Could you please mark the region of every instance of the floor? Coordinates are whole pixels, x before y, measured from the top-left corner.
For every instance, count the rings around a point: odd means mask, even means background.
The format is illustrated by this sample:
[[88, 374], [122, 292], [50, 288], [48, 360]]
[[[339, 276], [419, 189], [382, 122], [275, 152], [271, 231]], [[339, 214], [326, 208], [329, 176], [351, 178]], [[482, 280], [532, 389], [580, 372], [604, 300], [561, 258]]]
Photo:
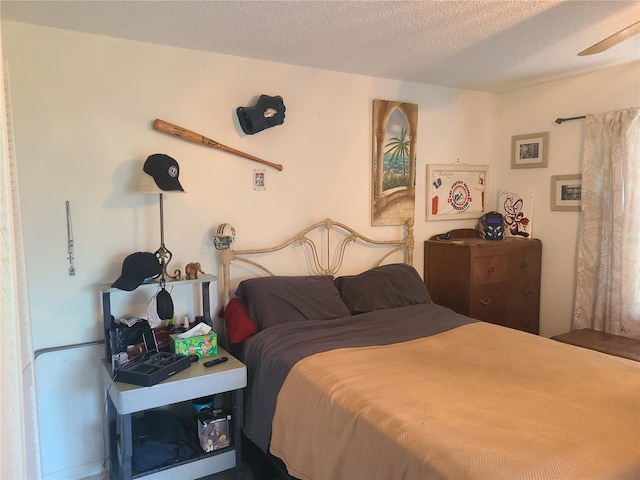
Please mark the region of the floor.
[[282, 480], [289, 477], [278, 468], [274, 466], [271, 462], [258, 462], [259, 466], [253, 472], [248, 463], [243, 462], [241, 469], [232, 469], [199, 479], [200, 480]]
[[[243, 441], [243, 459], [247, 455], [257, 465], [255, 474], [247, 461], [242, 462], [241, 468], [235, 468], [203, 477], [197, 480], [282, 480], [283, 476], [271, 462], [265, 461], [262, 452], [257, 453], [257, 447], [248, 445]], [[85, 478], [84, 480], [109, 480], [109, 472], [104, 472], [103, 474]]]
[[[242, 469], [235, 468], [209, 476], [203, 477], [197, 480], [254, 480], [254, 478], [251, 469], [247, 464], [243, 464]], [[82, 480], [109, 480], [109, 472], [103, 472], [105, 473], [83, 478]], [[268, 480], [264, 478], [255, 478], [256, 480]]]
[[[198, 480], [254, 480], [254, 476], [253, 475], [251, 469], [248, 465], [244, 464], [240, 470], [236, 468], [205, 477]], [[265, 480], [263, 479], [255, 479], [256, 480]]]

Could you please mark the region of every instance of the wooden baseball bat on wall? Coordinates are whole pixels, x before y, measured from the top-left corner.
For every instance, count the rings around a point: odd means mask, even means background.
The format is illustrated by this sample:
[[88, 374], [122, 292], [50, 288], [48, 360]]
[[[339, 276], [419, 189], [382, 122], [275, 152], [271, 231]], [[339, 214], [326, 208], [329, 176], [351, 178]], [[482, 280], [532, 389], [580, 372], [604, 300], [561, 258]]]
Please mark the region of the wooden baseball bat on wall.
[[215, 141], [200, 134], [163, 120], [157, 119], [153, 123], [153, 128], [158, 131], [167, 134], [178, 137], [182, 139], [196, 144], [200, 144], [208, 147], [221, 150], [249, 159], [272, 167], [280, 171], [284, 170], [281, 164], [273, 163], [227, 146]]

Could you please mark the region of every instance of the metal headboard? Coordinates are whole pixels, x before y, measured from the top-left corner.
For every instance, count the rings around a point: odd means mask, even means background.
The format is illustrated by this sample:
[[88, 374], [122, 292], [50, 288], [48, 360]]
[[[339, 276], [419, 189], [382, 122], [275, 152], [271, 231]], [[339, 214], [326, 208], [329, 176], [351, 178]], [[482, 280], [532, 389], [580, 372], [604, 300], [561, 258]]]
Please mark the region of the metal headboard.
[[[406, 254], [406, 264], [413, 265], [414, 236], [413, 232], [414, 218], [406, 219], [405, 226], [404, 238], [396, 240], [377, 240], [371, 239], [361, 234], [344, 224], [328, 218], [306, 228], [285, 242], [274, 247], [248, 250], [239, 250], [229, 249], [221, 250], [223, 275], [223, 283], [224, 305], [231, 299], [230, 266], [233, 261], [246, 263], [270, 277], [275, 275], [266, 267], [246, 257], [254, 255], [266, 254], [280, 251], [296, 243], [306, 249], [309, 256], [309, 265], [312, 275], [335, 275], [341, 268], [347, 246], [360, 240], [364, 244], [390, 247], [371, 267], [380, 266], [387, 258], [396, 252], [404, 250]], [[306, 235], [320, 228], [324, 228], [326, 232], [326, 264], [322, 266], [318, 248], [315, 242]], [[342, 230], [345, 235], [333, 248], [333, 255], [331, 248], [331, 230]]]

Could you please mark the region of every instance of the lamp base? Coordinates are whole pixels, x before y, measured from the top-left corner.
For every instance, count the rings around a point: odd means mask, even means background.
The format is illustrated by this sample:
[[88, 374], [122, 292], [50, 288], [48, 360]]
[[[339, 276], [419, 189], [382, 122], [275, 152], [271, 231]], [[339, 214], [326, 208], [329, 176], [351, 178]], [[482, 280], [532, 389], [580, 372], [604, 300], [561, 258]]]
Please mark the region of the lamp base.
[[177, 280], [181, 279], [181, 269], [174, 269], [173, 275], [167, 272], [168, 265], [172, 258], [172, 253], [167, 249], [163, 243], [159, 249], [155, 253], [155, 255], [158, 259], [160, 261], [162, 270], [160, 276], [161, 280], [164, 281], [165, 277], [167, 277], [173, 280]]

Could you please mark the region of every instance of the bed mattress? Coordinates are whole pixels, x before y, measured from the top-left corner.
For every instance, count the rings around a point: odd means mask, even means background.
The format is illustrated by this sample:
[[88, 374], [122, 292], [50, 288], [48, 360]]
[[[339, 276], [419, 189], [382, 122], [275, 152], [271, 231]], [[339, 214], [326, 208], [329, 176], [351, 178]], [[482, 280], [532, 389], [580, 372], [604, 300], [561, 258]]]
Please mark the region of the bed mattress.
[[292, 476], [303, 479], [411, 479], [444, 478], [493, 479], [640, 478], [640, 372], [638, 363], [560, 344], [540, 337], [484, 323], [474, 323], [425, 338], [385, 346], [351, 348], [318, 354], [304, 359], [291, 370], [279, 394], [273, 424], [270, 452], [283, 460]]
[[640, 478], [640, 363], [587, 350], [496, 325], [475, 321], [433, 303], [381, 310], [332, 320], [287, 323], [264, 330], [247, 340], [242, 355], [249, 371], [245, 433], [256, 445], [282, 459], [293, 476], [304, 479], [477, 478]]

